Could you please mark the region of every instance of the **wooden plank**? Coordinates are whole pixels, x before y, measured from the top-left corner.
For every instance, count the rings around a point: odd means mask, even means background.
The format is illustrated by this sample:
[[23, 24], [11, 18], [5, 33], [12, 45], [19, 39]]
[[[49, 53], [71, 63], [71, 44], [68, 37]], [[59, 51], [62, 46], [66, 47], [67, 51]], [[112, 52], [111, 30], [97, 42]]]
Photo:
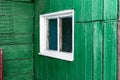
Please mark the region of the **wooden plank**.
[[116, 80], [117, 78], [117, 22], [110, 21], [105, 23], [104, 24], [104, 80]]
[[26, 60], [22, 59], [20, 60], [14, 60], [6, 61], [4, 64], [4, 76], [10, 76], [18, 74], [18, 75], [28, 73], [33, 73], [33, 60], [31, 59], [24, 59]]
[[33, 16], [34, 14], [34, 12], [33, 3], [22, 3], [18, 2], [6, 1], [1, 1], [0, 4], [0, 15], [16, 15], [16, 16], [20, 15], [29, 16]]
[[[33, 41], [33, 21], [34, 11], [34, 7], [33, 3], [26, 2], [28, 1], [32, 1], [30, 0], [12, 0], [8, 0], [6, 1], [0, 1], [0, 48], [2, 48], [4, 53], [4, 62], [5, 60], [4, 67], [4, 79], [7, 80], [33, 80], [33, 44], [31, 43], [33, 43], [32, 39]], [[21, 2], [24, 1], [26, 1], [25, 2]]]
[[0, 16], [0, 25], [1, 23], [0, 28], [0, 33], [24, 33], [24, 34], [26, 33], [29, 34], [27, 33], [32, 34], [33, 32], [33, 17], [21, 16]]
[[117, 13], [118, 5], [117, 7], [118, 3], [118, 0], [111, 0], [113, 1], [109, 0], [104, 0], [104, 20], [115, 19], [117, 19]]
[[93, 79], [96, 80], [102, 80], [102, 74], [103, 76], [102, 71], [103, 70], [102, 67], [103, 66], [102, 63], [103, 65], [102, 60], [103, 59], [102, 56], [103, 47], [102, 49], [103, 45], [103, 24], [100, 22], [94, 22], [93, 25], [94, 30], [93, 33], [93, 37], [94, 35], [93, 39], [93, 43], [94, 41], [93, 46], [93, 55], [94, 53], [93, 61], [94, 59], [93, 63], [94, 63], [93, 71], [94, 75], [93, 73]]
[[3, 80], [3, 53], [1, 48], [0, 51], [0, 80]]
[[31, 74], [27, 74], [17, 75], [13, 76], [15, 75], [11, 76], [4, 77], [4, 80], [33, 80], [33, 73], [29, 73]]
[[[93, 75], [93, 30], [92, 23], [85, 23], [84, 28], [85, 26], [85, 80], [92, 80], [93, 78], [92, 73]], [[88, 67], [89, 65], [89, 69]]]
[[[74, 62], [72, 63], [67, 64], [69, 63], [67, 63], [66, 71], [66, 75], [68, 80], [76, 80], [76, 63]], [[66, 63], [65, 62], [65, 64], [66, 64]], [[70, 67], [69, 68], [69, 66], [70, 66]], [[69, 76], [68, 77], [68, 75], [69, 75]], [[70, 76], [71, 76], [71, 77], [70, 78]]]
[[87, 21], [91, 21], [92, 19], [92, 11], [91, 13], [92, 9], [92, 4], [91, 0], [74, 0], [74, 7], [76, 11], [75, 10], [76, 18], [75, 16], [75, 21], [83, 22]]
[[79, 79], [84, 80], [85, 80], [85, 31], [84, 33], [85, 29], [84, 25], [86, 24], [82, 23], [80, 24], [76, 24], [75, 31], [75, 60], [76, 64], [75, 62], [76, 66], [76, 69], [75, 67], [76, 71], [76, 80], [81, 80]]
[[[62, 1], [56, 0], [50, 0], [50, 12], [54, 12], [62, 10], [72, 9], [73, 7], [73, 0], [60, 0]], [[64, 5], [64, 6], [63, 7], [63, 5]]]
[[75, 21], [81, 21], [81, 14], [80, 16], [81, 11], [80, 8], [81, 10], [80, 4], [82, 0], [74, 0], [73, 3], [74, 1], [73, 5], [75, 10]]
[[[60, 0], [50, 0], [50, 12], [58, 11], [62, 9], [61, 3], [62, 5], [62, 3], [58, 1]], [[65, 6], [65, 5], [64, 4], [64, 6]]]
[[92, 4], [92, 12], [91, 10], [92, 16], [92, 20], [102, 20], [103, 16], [103, 0], [91, 0]]
[[2, 48], [4, 53], [4, 59], [5, 61], [8, 60], [20, 59], [24, 59], [33, 58], [33, 45], [32, 44], [26, 45], [20, 44], [22, 45], [2, 45], [4, 46], [0, 45], [0, 48]]
[[8, 1], [12, 1], [23, 2], [23, 3], [26, 2], [32, 2], [34, 0], [10, 0]]
[[4, 45], [15, 44], [32, 44], [32, 35], [22, 35], [8, 34], [7, 35], [5, 34], [6, 35], [2, 34], [4, 35], [0, 34], [0, 38], [1, 36], [0, 41], [0, 45]]
[[118, 80], [120, 80], [120, 22], [118, 22], [119, 26], [118, 24]]
[[[35, 8], [36, 14], [38, 14], [39, 17], [39, 13], [44, 14], [50, 12], [50, 0], [36, 0], [35, 2], [36, 6], [35, 4], [36, 10]], [[41, 4], [41, 5], [40, 6], [40, 4]]]

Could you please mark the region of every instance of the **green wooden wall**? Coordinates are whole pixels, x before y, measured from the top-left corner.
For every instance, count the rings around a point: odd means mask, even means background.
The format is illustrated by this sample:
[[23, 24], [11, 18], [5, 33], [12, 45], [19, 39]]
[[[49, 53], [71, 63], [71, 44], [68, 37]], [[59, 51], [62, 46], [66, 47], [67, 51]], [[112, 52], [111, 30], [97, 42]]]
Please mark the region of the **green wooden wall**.
[[[35, 30], [34, 35], [35, 33], [34, 40], [34, 44], [35, 66], [35, 80], [117, 80], [117, 68], [118, 64], [117, 63], [117, 22], [118, 4], [118, 0], [35, 0]], [[74, 62], [69, 62], [52, 58], [42, 56], [38, 55], [39, 51], [39, 15], [41, 14], [53, 12], [62, 10], [66, 10], [69, 9], [74, 9], [75, 11], [75, 37], [75, 47], [74, 45], [75, 50], [74, 55], [75, 53], [75, 58]]]
[[9, 0], [5, 1], [0, 1], [0, 48], [4, 49], [3, 50], [4, 60], [4, 80], [33, 80], [33, 74], [34, 76], [33, 67], [33, 26], [34, 6], [31, 0]]

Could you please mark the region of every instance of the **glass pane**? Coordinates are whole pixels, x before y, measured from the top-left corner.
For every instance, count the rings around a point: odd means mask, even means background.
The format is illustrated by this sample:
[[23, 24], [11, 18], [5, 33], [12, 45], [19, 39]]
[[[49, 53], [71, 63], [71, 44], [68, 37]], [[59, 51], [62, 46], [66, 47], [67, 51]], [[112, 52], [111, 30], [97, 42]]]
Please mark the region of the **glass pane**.
[[61, 28], [62, 32], [61, 30], [62, 34], [62, 49], [61, 47], [62, 51], [67, 52], [72, 52], [72, 17], [67, 17], [69, 18], [63, 18], [61, 19], [62, 21], [61, 25], [62, 23], [62, 30]]
[[49, 39], [48, 37], [49, 45], [49, 50], [57, 50], [57, 19], [49, 19]]

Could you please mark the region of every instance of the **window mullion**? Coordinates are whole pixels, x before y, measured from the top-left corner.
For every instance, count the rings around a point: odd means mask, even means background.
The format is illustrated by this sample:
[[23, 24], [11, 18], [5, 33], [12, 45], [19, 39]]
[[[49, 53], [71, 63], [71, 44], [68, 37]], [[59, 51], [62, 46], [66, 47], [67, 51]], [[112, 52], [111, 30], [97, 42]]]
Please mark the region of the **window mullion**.
[[60, 52], [62, 49], [62, 20], [63, 19], [59, 18], [59, 46]]
[[58, 47], [57, 51], [60, 52], [60, 45], [59, 47], [60, 41], [60, 34], [59, 36], [60, 33], [59, 28], [60, 24], [60, 20], [61, 19], [57, 18], [57, 24], [58, 28], [57, 26], [58, 31], [57, 29], [58, 33]]
[[46, 45], [45, 43], [46, 47], [46, 50], [50, 49], [49, 48], [49, 23], [47, 19], [46, 20], [46, 25], [45, 23], [46, 27], [46, 32], [45, 30], [46, 34], [45, 38], [46, 36]]

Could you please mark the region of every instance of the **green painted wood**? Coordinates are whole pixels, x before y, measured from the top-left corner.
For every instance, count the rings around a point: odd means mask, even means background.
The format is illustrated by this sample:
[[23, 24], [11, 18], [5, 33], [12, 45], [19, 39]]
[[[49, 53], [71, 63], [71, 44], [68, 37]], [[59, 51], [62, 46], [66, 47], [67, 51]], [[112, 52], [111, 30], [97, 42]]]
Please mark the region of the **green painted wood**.
[[[35, 70], [34, 70], [34, 73], [35, 75], [34, 75], [34, 78], [35, 80], [39, 79], [39, 75], [41, 76], [41, 75], [43, 75], [43, 74], [39, 74], [39, 71], [38, 70], [40, 70], [41, 66], [40, 64], [38, 64], [38, 60], [39, 58], [38, 58], [39, 57], [37, 53], [39, 53], [39, 37], [38, 37], [39, 36], [39, 28], [38, 25], [35, 25], [35, 30], [34, 30], [35, 32], [34, 33], [35, 36], [33, 36], [34, 42], [33, 42], [34, 44], [33, 44], [33, 52], [34, 53], [33, 56], [34, 56], [34, 68]], [[38, 17], [35, 16], [35, 19], [37, 19]], [[34, 24], [39, 23], [36, 21], [36, 23]], [[44, 63], [41, 61], [41, 64]], [[41, 70], [43, 72], [43, 69]], [[38, 16], [38, 15], [37, 15]], [[38, 65], [39, 65], [39, 66]]]
[[[59, 80], [63, 79], [64, 80], [68, 77], [66, 75], [67, 71], [68, 70], [66, 70], [68, 66], [66, 64], [69, 64], [66, 62], [61, 61], [63, 60], [57, 60], [52, 58], [41, 56], [39, 56], [38, 61], [42, 60], [42, 62], [38, 64], [40, 66], [38, 67], [39, 73], [38, 71], [39, 76], [38, 75], [37, 79], [44, 80], [57, 80], [55, 79]], [[61, 71], [64, 71], [66, 73], [61, 73]], [[69, 71], [70, 69], [68, 67]], [[39, 77], [40, 75], [42, 77]], [[42, 67], [45, 66], [47, 67]], [[40, 69], [43, 68], [42, 70]], [[48, 73], [51, 72], [50, 74]], [[59, 71], [58, 69], [59, 67]], [[51, 61], [48, 61], [49, 60]], [[69, 66], [70, 67], [72, 66]], [[43, 74], [40, 74], [41, 73]]]
[[33, 36], [32, 38], [32, 35], [25, 35], [27, 34], [21, 35], [10, 34], [6, 35], [0, 34], [0, 45], [4, 45], [5, 43], [5, 45], [10, 44], [32, 44], [33, 41], [32, 40]]
[[93, 60], [94, 60], [93, 63], [94, 64], [93, 71], [93, 79], [96, 80], [102, 80], [102, 74], [103, 76], [102, 72], [103, 68], [102, 69], [103, 64], [102, 66], [103, 62], [102, 64], [103, 57], [102, 59], [103, 49], [103, 23], [101, 22], [94, 22], [93, 25], [94, 30], [93, 33], [93, 55], [94, 53], [93, 57], [94, 55]]
[[[117, 58], [116, 56], [117, 52], [116, 53], [117, 49], [115, 42], [116, 44], [117, 36], [116, 34], [117, 32], [116, 28], [117, 28], [116, 22], [112, 21], [108, 22], [106, 20], [116, 19], [115, 16], [117, 15], [116, 10], [116, 0], [112, 1], [104, 0], [69, 0], [65, 1], [61, 0], [62, 1], [54, 0], [36, 0], [35, 5], [35, 13], [35, 34], [34, 38], [35, 40], [34, 45], [35, 64], [35, 80], [113, 80], [117, 79], [117, 66], [116, 62]], [[67, 10], [65, 9], [74, 9], [75, 11], [75, 27], [74, 25], [75, 33], [74, 37], [75, 41], [75, 47], [74, 45], [75, 51], [75, 58], [73, 62], [69, 62], [62, 60], [60, 60], [43, 56], [38, 55], [39, 51], [39, 15], [41, 14], [54, 12], [63, 10]], [[112, 17], [105, 17], [109, 15]], [[71, 1], [73, 2], [71, 5]], [[103, 20], [105, 20], [105, 24], [104, 22]], [[108, 39], [110, 36], [110, 40]]]
[[118, 7], [117, 4], [118, 6], [118, 1], [116, 0], [111, 0], [113, 1], [109, 0], [104, 0], [104, 20], [115, 19], [117, 19], [117, 11]]
[[[86, 23], [84, 24], [85, 30], [85, 80], [92, 80], [93, 78], [92, 74], [93, 72], [92, 73], [93, 69], [93, 30], [92, 23]], [[88, 69], [88, 67], [89, 67], [89, 68]]]
[[[57, 80], [55, 79], [60, 80], [67, 80], [71, 79], [74, 80], [75, 78], [75, 66], [74, 68], [73, 63], [68, 62], [61, 60], [56, 59], [43, 56], [39, 56], [38, 61], [42, 61], [38, 63], [39, 68], [38, 66], [37, 69], [38, 70], [39, 70], [37, 79], [44, 80]], [[71, 77], [68, 76], [71, 75]], [[42, 70], [40, 69], [43, 68]], [[51, 72], [50, 74], [48, 73]], [[72, 74], [71, 72], [72, 70]], [[63, 72], [65, 73], [62, 73]]]
[[53, 12], [59, 10], [61, 10], [63, 5], [61, 4], [64, 4], [60, 2], [62, 1], [54, 0], [50, 0], [50, 11]]
[[[80, 80], [85, 80], [85, 31], [84, 24], [76, 24], [75, 31], [75, 54], [76, 68], [75, 66], [76, 72], [75, 76], [76, 80], [82, 79]], [[83, 35], [78, 35], [81, 34]]]
[[0, 3], [0, 15], [16, 15], [16, 16], [20, 15], [29, 16], [33, 16], [34, 14], [34, 12], [33, 3], [26, 3], [16, 2], [2, 1]]
[[5, 61], [4, 64], [4, 75], [5, 77], [10, 75], [14, 75], [13, 76], [27, 73], [33, 73], [33, 60], [31, 59], [26, 60], [28, 59], [25, 60], [23, 59], [19, 60], [15, 60]]
[[[50, 0], [36, 0], [35, 5], [36, 3], [35, 7], [36, 5], [36, 11], [35, 9], [36, 13], [39, 13], [43, 14], [49, 12], [50, 12]], [[40, 4], [42, 5], [39, 5]], [[38, 14], [38, 15], [39, 15], [40, 14]]]
[[26, 34], [30, 33], [29, 34], [31, 33], [32, 35], [33, 31], [33, 17], [23, 16], [0, 16], [0, 25], [1, 23], [0, 28], [0, 33], [28, 33]]
[[[61, 1], [57, 0], [50, 0], [50, 12], [58, 11], [59, 10], [72, 9], [73, 7], [73, 0], [59, 0]], [[63, 7], [63, 5], [64, 5], [64, 6]]]
[[34, 75], [33, 68], [33, 21], [34, 11], [34, 7], [33, 3], [26, 2], [30, 0], [24, 0], [25, 1], [24, 3], [23, 0], [15, 0], [13, 1], [0, 1], [0, 48], [4, 49], [3, 50], [4, 56], [4, 74], [5, 80], [33, 80], [33, 73]]
[[21, 75], [11, 76], [4, 77], [4, 80], [33, 80], [33, 74], [25, 74]]
[[92, 14], [92, 20], [102, 20], [103, 18], [103, 1], [105, 0], [91, 0], [92, 4], [92, 8], [91, 12]]
[[32, 2], [34, 0], [1, 0], [4, 1], [12, 1], [23, 2], [23, 3], [26, 2]]
[[[33, 19], [35, 18], [28, 16], [14, 16], [14, 32], [17, 33], [22, 33], [33, 34], [33, 28], [34, 22], [33, 24], [34, 20]], [[19, 18], [19, 19], [18, 20], [18, 18]]]
[[4, 55], [4, 59], [5, 61], [8, 60], [18, 59], [22, 59], [33, 58], [33, 45], [31, 44], [27, 45], [6, 45], [0, 46], [1, 49], [2, 47]]
[[91, 0], [74, 0], [74, 7], [76, 11], [75, 12], [76, 18], [75, 16], [75, 21], [82, 21], [80, 22], [88, 21], [92, 20], [92, 18], [91, 14], [92, 16], [91, 12], [92, 8], [92, 4]]
[[116, 80], [117, 78], [117, 23], [113, 21], [109, 22], [104, 23], [104, 80]]
[[[68, 80], [75, 80], [76, 78], [76, 74], [75, 76], [76, 72], [76, 67], [75, 62], [67, 64], [65, 63], [67, 65], [66, 72], [67, 72], [66, 75]], [[69, 66], [70, 66], [70, 67], [69, 68]], [[71, 77], [70, 78], [70, 76], [71, 76]]]
[[24, 2], [32, 2], [34, 0], [11, 0], [9, 1], [13, 1]]

